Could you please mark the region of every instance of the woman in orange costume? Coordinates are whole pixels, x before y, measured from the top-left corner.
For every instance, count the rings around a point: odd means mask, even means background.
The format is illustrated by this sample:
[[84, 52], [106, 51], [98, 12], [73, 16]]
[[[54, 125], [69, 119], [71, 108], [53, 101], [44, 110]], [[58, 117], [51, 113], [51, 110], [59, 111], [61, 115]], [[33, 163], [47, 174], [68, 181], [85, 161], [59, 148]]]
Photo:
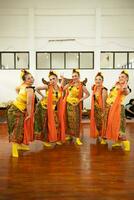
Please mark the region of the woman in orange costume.
[[27, 146], [31, 140], [32, 142], [33, 140], [33, 135], [34, 115], [34, 102], [35, 98], [34, 91], [34, 87], [32, 87], [32, 85], [34, 81], [33, 77], [28, 71], [24, 70], [22, 70], [21, 75], [23, 82], [20, 86], [16, 88], [18, 95], [16, 99], [13, 103], [8, 110], [7, 117], [8, 115], [8, 127], [9, 137], [9, 141], [12, 142], [12, 156], [14, 157], [18, 157], [18, 150], [29, 150], [29, 146]]
[[[34, 127], [35, 131], [35, 138], [38, 140], [42, 140], [45, 147], [51, 147], [53, 142], [59, 145], [60, 145], [64, 142], [65, 138], [65, 136], [62, 130], [61, 114], [62, 94], [62, 90], [58, 85], [58, 78], [57, 74], [52, 71], [50, 71], [49, 76], [49, 83], [42, 86], [36, 88], [36, 90], [42, 97], [41, 101], [38, 104], [36, 108], [35, 115], [35, 123]], [[41, 91], [44, 90], [46, 91], [46, 95], [44, 96]]]
[[99, 140], [99, 136], [101, 139], [101, 144], [106, 144], [106, 134], [105, 136], [106, 130], [106, 114], [105, 110], [106, 106], [107, 90], [103, 85], [103, 81], [104, 79], [103, 75], [99, 72], [95, 77], [95, 83], [92, 88], [93, 92], [92, 94], [91, 107], [90, 125], [90, 136]]
[[112, 88], [106, 102], [107, 102], [107, 106], [109, 109], [109, 110], [106, 135], [107, 139], [112, 140], [115, 142], [112, 146], [113, 147], [121, 146], [123, 145], [125, 151], [130, 151], [130, 142], [127, 140], [126, 135], [126, 131], [125, 110], [123, 103], [123, 102], [125, 98], [131, 91], [127, 83], [129, 78], [129, 76], [127, 72], [126, 71], [122, 71], [119, 77], [119, 79], [117, 83]]
[[[67, 139], [74, 137], [76, 145], [82, 145], [82, 143], [80, 139], [80, 128], [82, 113], [82, 101], [89, 97], [89, 93], [87, 89], [80, 81], [80, 73], [76, 70], [74, 69], [72, 73], [72, 79], [68, 84], [63, 87], [63, 90], [67, 92], [66, 93], [64, 100], [65, 113], [66, 123], [65, 130], [67, 135], [68, 135]], [[64, 77], [62, 77], [63, 83], [64, 81]], [[85, 94], [83, 97], [83, 93]]]

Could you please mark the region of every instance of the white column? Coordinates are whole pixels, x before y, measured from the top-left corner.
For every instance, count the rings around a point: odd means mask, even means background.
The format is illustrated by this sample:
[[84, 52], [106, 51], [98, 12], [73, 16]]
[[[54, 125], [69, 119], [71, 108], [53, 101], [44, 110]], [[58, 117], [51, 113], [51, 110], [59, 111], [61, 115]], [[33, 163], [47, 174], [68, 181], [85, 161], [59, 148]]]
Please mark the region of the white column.
[[100, 71], [100, 53], [101, 39], [101, 8], [96, 8], [96, 45], [95, 54], [94, 58], [95, 56], [94, 65], [95, 71]]
[[36, 64], [36, 60], [35, 56], [36, 58], [35, 51], [35, 44], [34, 29], [34, 23], [35, 25], [34, 16], [34, 8], [29, 8], [29, 45], [30, 61], [30, 71], [33, 75], [34, 76], [35, 74]]

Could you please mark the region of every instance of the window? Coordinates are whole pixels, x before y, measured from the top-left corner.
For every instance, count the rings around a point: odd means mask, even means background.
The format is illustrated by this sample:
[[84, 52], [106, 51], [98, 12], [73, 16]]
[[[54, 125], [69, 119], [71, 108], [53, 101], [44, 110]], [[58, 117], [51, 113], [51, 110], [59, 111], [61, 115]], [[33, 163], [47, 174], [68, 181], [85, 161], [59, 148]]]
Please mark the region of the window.
[[26, 53], [17, 53], [15, 54], [16, 60], [16, 69], [24, 68], [28, 68], [29, 64], [29, 55]]
[[129, 61], [128, 64], [129, 62], [129, 67], [130, 69], [134, 68], [134, 52], [130, 52], [132, 53], [129, 53]]
[[122, 69], [127, 68], [127, 53], [123, 53], [125, 52], [121, 53], [115, 53], [115, 57], [114, 68], [117, 68]]
[[28, 69], [29, 67], [29, 52], [0, 52], [0, 68], [1, 70], [14, 69], [21, 69], [23, 68]]
[[15, 68], [14, 63], [14, 53], [2, 53], [1, 56], [1, 68], [4, 69], [14, 69]]
[[64, 53], [52, 53], [52, 69], [64, 69]]
[[112, 69], [113, 67], [113, 53], [105, 52], [107, 53], [103, 52], [105, 53], [101, 53], [101, 63], [100, 61], [101, 65], [102, 70], [103, 68]]
[[93, 53], [89, 53], [81, 52], [80, 55], [80, 68], [83, 69], [92, 69], [94, 64]]
[[37, 53], [36, 56], [37, 69], [50, 69], [50, 53]]
[[71, 69], [75, 68], [86, 69], [93, 69], [94, 67], [94, 52], [36, 52], [36, 69]]
[[102, 69], [130, 69], [134, 68], [134, 52], [101, 52], [100, 58], [101, 68]]
[[66, 69], [70, 69], [79, 68], [79, 54], [77, 53], [66, 53]]

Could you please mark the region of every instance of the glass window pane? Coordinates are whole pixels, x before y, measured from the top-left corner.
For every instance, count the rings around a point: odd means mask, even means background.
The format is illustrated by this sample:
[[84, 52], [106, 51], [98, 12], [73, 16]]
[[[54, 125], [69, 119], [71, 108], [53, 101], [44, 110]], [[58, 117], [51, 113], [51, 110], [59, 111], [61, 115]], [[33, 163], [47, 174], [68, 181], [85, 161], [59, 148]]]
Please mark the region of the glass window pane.
[[93, 68], [93, 53], [80, 53], [80, 68], [89, 68], [89, 69]]
[[79, 57], [78, 53], [66, 53], [66, 68], [79, 68], [78, 65], [79, 67], [78, 62], [79, 64], [78, 60], [79, 62]]
[[29, 66], [28, 53], [16, 53], [16, 68], [19, 69], [24, 68], [28, 68]]
[[14, 69], [14, 53], [2, 53], [1, 57], [2, 59], [2, 69]]
[[52, 69], [64, 69], [64, 53], [52, 53]]
[[120, 68], [118, 69], [127, 68], [127, 53], [115, 53], [115, 68]]
[[134, 68], [134, 53], [129, 53], [129, 66], [130, 70], [132, 68]]
[[38, 68], [43, 69], [48, 69], [49, 68], [50, 70], [50, 53], [37, 53], [37, 69], [40, 69]]
[[101, 58], [100, 62], [101, 68], [112, 69], [113, 67], [113, 53], [105, 52], [103, 53], [101, 53], [101, 55], [100, 60]]

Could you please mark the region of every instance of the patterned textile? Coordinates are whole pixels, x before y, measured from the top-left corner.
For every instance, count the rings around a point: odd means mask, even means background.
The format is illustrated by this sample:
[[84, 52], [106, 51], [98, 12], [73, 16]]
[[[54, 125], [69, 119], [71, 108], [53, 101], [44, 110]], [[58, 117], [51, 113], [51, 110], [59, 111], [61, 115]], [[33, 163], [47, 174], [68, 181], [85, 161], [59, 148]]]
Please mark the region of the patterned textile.
[[126, 122], [125, 113], [125, 109], [124, 105], [121, 105], [121, 111], [120, 115], [121, 113], [120, 117], [121, 115], [120, 127], [119, 136], [119, 140], [126, 140]]
[[24, 131], [24, 121], [25, 113], [20, 111], [15, 105], [11, 105], [8, 110], [7, 113], [8, 128], [9, 136], [9, 141], [11, 142], [15, 142], [21, 144], [19, 143], [23, 143]]
[[75, 106], [74, 106], [69, 103], [67, 103], [67, 134], [77, 137], [81, 136], [80, 135], [80, 110], [79, 105]]
[[[44, 141], [48, 141], [48, 120], [47, 109], [44, 108], [41, 104], [41, 102], [39, 102], [36, 107], [35, 116], [35, 122], [34, 126], [35, 134], [35, 139]], [[59, 125], [58, 112], [56, 111], [54, 111], [54, 116], [57, 132], [58, 136], [58, 140], [60, 140], [60, 129]]]
[[34, 131], [35, 129], [35, 139], [42, 140], [43, 140], [43, 141], [47, 139], [48, 128], [47, 123], [48, 119], [47, 121], [47, 109], [43, 108], [40, 102], [39, 102], [36, 107], [35, 114]]

